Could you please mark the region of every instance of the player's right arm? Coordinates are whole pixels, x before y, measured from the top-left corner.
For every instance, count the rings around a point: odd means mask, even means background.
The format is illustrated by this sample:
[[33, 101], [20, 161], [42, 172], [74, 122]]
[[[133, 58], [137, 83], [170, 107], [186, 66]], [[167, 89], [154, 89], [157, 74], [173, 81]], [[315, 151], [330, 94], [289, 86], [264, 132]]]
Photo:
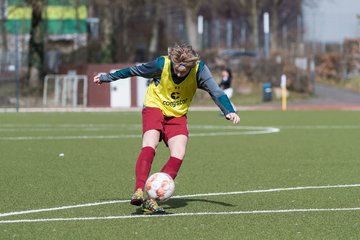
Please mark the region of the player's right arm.
[[131, 77], [134, 76], [140, 76], [146, 78], [153, 78], [161, 76], [161, 74], [164, 62], [164, 58], [163, 57], [159, 57], [153, 61], [146, 63], [126, 68], [120, 69], [112, 73], [103, 74], [99, 74], [94, 77], [93, 82], [97, 84], [101, 84], [104, 82], [110, 82], [125, 78]]

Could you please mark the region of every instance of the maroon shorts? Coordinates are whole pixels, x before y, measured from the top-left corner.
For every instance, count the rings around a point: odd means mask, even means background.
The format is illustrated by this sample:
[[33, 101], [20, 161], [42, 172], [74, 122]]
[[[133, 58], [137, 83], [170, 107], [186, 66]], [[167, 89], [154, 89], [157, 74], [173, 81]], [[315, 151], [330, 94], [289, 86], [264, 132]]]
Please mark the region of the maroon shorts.
[[179, 117], [168, 117], [164, 116], [162, 112], [159, 108], [155, 108], [145, 107], [142, 111], [142, 118], [143, 134], [149, 130], [158, 130], [161, 132], [159, 141], [163, 140], [167, 144], [168, 140], [173, 137], [179, 135], [184, 135], [188, 137], [189, 134], [187, 126], [187, 117], [186, 115]]

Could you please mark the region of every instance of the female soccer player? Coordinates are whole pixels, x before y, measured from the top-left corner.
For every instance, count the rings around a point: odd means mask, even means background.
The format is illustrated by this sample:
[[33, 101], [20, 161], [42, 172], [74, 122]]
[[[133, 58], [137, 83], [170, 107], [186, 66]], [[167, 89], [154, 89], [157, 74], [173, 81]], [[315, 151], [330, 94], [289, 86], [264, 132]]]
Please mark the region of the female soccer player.
[[[221, 71], [221, 77], [222, 75], [221, 81], [219, 85], [220, 88], [222, 89], [229, 99], [231, 102], [231, 99], [233, 95], [233, 89], [231, 85], [232, 83], [232, 73], [230, 69], [231, 68], [226, 68]], [[236, 109], [233, 103], [232, 102], [232, 106], [236, 112]], [[221, 114], [222, 116], [222, 113]]]
[[167, 162], [161, 170], [175, 179], [178, 173], [184, 158], [189, 134], [187, 126], [187, 113], [191, 102], [197, 88], [207, 91], [224, 114], [225, 118], [236, 124], [240, 122], [240, 118], [235, 112], [227, 96], [219, 87], [204, 62], [199, 60], [198, 54], [193, 50], [191, 46], [181, 45], [176, 45], [169, 50], [168, 56], [161, 56], [151, 62], [118, 70], [114, 73], [102, 74], [95, 76], [93, 80], [95, 84], [100, 84], [134, 76], [139, 76], [152, 79], [145, 96], [144, 105], [142, 112], [142, 148], [136, 162], [135, 171], [136, 178], [135, 189], [130, 201], [132, 205], [141, 206], [144, 212], [165, 213], [164, 209], [160, 207], [154, 199], [145, 199], [143, 190], [147, 179], [149, 175], [158, 144], [162, 139], [170, 150], [170, 156]]

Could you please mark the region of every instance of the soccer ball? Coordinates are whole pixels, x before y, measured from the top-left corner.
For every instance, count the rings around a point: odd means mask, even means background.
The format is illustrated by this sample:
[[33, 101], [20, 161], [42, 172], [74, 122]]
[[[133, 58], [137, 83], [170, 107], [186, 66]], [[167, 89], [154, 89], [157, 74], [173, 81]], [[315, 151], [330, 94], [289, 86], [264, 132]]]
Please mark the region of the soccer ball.
[[149, 197], [158, 201], [163, 202], [169, 199], [173, 194], [175, 190], [175, 185], [174, 181], [171, 176], [167, 174], [162, 172], [158, 172], [151, 175], [147, 180], [145, 185], [145, 189]]

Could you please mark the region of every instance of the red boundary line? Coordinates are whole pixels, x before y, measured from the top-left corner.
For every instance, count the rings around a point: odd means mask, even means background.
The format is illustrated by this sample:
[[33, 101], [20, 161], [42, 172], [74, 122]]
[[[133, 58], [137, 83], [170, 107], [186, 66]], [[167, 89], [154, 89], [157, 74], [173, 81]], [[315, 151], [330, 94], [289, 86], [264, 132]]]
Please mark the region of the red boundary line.
[[[287, 106], [287, 110], [360, 110], [360, 104], [332, 104], [328, 105], [316, 104], [304, 104], [302, 105], [289, 105]], [[280, 105], [279, 106], [273, 105], [270, 106], [260, 105], [258, 106], [248, 106], [240, 107], [237, 109], [248, 110], [280, 110], [282, 109]]]

